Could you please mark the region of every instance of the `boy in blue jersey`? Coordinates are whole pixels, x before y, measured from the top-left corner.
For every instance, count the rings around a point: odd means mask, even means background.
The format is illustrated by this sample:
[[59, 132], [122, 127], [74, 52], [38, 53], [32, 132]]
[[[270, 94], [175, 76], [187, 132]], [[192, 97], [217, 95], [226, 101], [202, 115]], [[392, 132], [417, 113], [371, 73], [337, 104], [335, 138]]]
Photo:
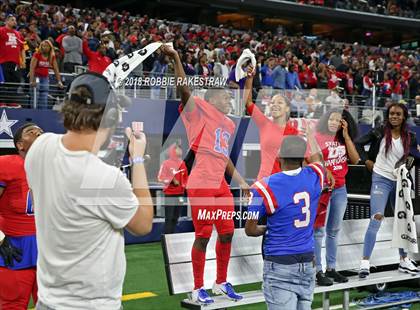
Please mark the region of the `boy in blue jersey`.
[[258, 220], [248, 220], [245, 227], [246, 235], [251, 236], [258, 236], [265, 235], [263, 243], [264, 268], [263, 273], [263, 290], [266, 302], [269, 310], [288, 310], [297, 309], [302, 310], [311, 309], [315, 284], [314, 251], [314, 240], [313, 229], [318, 203], [324, 183], [324, 169], [321, 163], [322, 157], [318, 154], [313, 155], [316, 162], [302, 168], [306, 149], [306, 141], [300, 136], [286, 136], [282, 144], [279, 156], [283, 171], [262, 179], [254, 183], [251, 190], [252, 196], [248, 210], [252, 213], [258, 213], [258, 218], [267, 215], [267, 226], [258, 225]]

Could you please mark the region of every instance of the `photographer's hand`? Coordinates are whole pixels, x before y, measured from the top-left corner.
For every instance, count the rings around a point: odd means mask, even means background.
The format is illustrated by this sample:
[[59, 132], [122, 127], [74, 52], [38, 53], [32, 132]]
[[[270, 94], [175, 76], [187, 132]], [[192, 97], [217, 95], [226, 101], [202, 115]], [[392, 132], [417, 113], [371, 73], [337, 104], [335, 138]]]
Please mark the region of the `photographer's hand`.
[[146, 146], [146, 137], [144, 133], [142, 132], [134, 133], [132, 129], [130, 128], [126, 128], [126, 134], [129, 140], [129, 153], [131, 158], [139, 157], [143, 157], [144, 155], [145, 150]]

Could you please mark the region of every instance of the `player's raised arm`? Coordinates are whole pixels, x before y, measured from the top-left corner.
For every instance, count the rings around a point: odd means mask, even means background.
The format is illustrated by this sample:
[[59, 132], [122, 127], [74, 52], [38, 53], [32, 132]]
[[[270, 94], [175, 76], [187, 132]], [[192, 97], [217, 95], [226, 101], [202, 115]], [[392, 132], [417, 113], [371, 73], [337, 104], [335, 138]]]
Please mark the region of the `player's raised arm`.
[[191, 94], [191, 92], [186, 82], [186, 75], [179, 55], [176, 50], [169, 46], [163, 44], [161, 51], [166, 55], [174, 60], [174, 65], [176, 80], [177, 89], [180, 91], [181, 97], [181, 102], [182, 106], [188, 110], [186, 111], [192, 111], [195, 105], [194, 100]]
[[249, 65], [247, 71], [247, 75], [244, 88], [244, 99], [246, 107], [249, 108], [252, 104], [252, 96], [253, 84], [253, 80], [255, 73], [254, 67], [251, 65]]

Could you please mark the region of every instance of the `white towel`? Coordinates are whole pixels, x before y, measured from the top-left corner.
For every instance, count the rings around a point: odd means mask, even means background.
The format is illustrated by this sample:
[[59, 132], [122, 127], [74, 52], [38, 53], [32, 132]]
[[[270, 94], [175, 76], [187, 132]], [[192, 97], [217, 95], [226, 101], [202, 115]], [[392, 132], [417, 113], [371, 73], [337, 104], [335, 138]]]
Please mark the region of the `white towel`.
[[392, 247], [401, 248], [413, 253], [417, 253], [418, 251], [416, 225], [414, 219], [414, 213], [411, 194], [412, 188], [412, 182], [411, 177], [407, 169], [405, 163], [394, 171], [397, 177], [394, 223], [393, 226]]
[[[114, 88], [117, 88], [123, 85], [125, 78], [140, 64], [160, 47], [164, 43], [158, 42], [154, 42], [141, 49], [124, 56], [116, 60], [111, 64], [107, 67], [103, 74]], [[164, 44], [173, 47], [173, 43], [166, 43]]]
[[256, 63], [256, 59], [254, 55], [249, 49], [245, 49], [242, 53], [240, 57], [237, 62], [235, 72], [235, 77], [237, 82], [243, 78], [246, 77], [247, 73], [242, 70], [242, 65], [249, 60], [251, 60], [252, 65], [254, 68], [255, 71]]

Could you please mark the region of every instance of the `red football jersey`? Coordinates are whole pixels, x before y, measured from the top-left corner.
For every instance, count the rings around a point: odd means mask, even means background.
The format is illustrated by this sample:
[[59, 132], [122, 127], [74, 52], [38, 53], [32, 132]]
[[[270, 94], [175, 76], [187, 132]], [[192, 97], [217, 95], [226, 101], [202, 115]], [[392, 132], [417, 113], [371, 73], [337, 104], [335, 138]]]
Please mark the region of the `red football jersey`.
[[335, 181], [335, 188], [339, 188], [345, 185], [345, 177], [348, 171], [347, 157], [347, 153], [346, 146], [342, 144], [336, 140], [335, 136], [319, 133], [315, 135], [316, 140], [322, 151], [324, 162], [325, 168], [331, 171], [334, 177]]
[[286, 126], [280, 126], [276, 124], [264, 115], [259, 108], [253, 104], [248, 108], [248, 112], [252, 117], [259, 129], [259, 134], [261, 154], [261, 164], [257, 179], [259, 180], [273, 174], [281, 171], [280, 165], [277, 159], [277, 156], [281, 146], [284, 136], [289, 135], [298, 135], [299, 131], [296, 126], [289, 122], [287, 122]]
[[187, 188], [219, 188], [224, 176], [229, 155], [229, 142], [235, 131], [235, 125], [233, 121], [209, 103], [197, 97], [194, 97], [195, 105], [194, 109], [191, 111], [184, 110], [181, 104], [179, 110], [186, 129], [190, 147], [195, 153], [195, 164], [188, 180]]
[[18, 64], [20, 64], [20, 53], [23, 46], [23, 39], [20, 33], [15, 30], [11, 30], [6, 27], [0, 27], [0, 63], [11, 62]]
[[32, 201], [30, 196], [24, 168], [24, 161], [22, 157], [18, 155], [7, 155], [5, 156], [0, 156], [0, 186], [4, 188], [3, 194], [0, 197], [0, 230], [4, 232], [7, 235], [17, 237], [31, 235], [35, 234], [35, 224]]

